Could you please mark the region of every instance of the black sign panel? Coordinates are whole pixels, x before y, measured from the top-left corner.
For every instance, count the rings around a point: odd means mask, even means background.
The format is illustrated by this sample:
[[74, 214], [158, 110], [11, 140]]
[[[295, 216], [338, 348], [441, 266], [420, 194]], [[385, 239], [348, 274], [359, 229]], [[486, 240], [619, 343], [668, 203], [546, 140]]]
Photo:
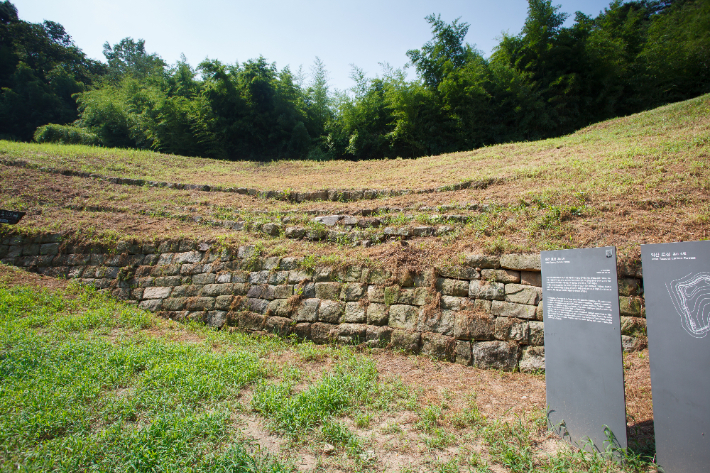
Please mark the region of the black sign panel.
[[708, 472], [710, 466], [710, 241], [642, 245], [642, 256], [652, 390], [657, 461], [665, 472]]
[[544, 310], [546, 385], [549, 427], [572, 444], [590, 451], [608, 452], [615, 448], [625, 448], [627, 443], [624, 381], [615, 247], [548, 251], [541, 252], [541, 264]]
[[26, 213], [24, 212], [13, 211], [3, 210], [0, 209], [0, 223], [11, 224], [17, 224], [20, 220]]

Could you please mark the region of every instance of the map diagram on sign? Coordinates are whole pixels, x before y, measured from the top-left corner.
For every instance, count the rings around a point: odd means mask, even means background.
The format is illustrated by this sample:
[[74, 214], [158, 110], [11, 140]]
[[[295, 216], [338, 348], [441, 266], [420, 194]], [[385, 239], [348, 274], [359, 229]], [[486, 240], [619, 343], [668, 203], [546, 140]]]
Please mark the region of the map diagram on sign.
[[696, 338], [704, 338], [710, 330], [710, 273], [704, 273], [689, 274], [682, 278], [674, 280], [666, 284], [669, 293], [672, 301], [677, 311], [681, 318], [681, 323], [684, 329], [692, 336]]

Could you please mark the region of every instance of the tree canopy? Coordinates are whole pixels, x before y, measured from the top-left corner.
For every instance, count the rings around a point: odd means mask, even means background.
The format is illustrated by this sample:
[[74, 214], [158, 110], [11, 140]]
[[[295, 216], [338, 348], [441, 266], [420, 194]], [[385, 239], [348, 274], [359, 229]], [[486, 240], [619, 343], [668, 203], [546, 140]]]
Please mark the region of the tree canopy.
[[[614, 0], [596, 18], [577, 12], [570, 27], [563, 26], [568, 16], [549, 0], [529, 0], [526, 23], [517, 35], [504, 35], [488, 59], [465, 40], [470, 25], [459, 18], [447, 23], [434, 13], [426, 17], [433, 36], [420, 48], [406, 51], [417, 76], [410, 80], [404, 71], [385, 66], [379, 76], [369, 77], [354, 66], [352, 89], [334, 92], [329, 86], [326, 66], [316, 57], [308, 78], [260, 57], [231, 65], [207, 59], [193, 69], [184, 58], [169, 66], [158, 54], [147, 52], [145, 41], [126, 38], [115, 44], [104, 43], [105, 64], [86, 58], [60, 24], [48, 21], [36, 25], [19, 19], [16, 7], [6, 0], [0, 7], [0, 138], [29, 140], [37, 127], [51, 123], [78, 127], [106, 146], [143, 148], [178, 154], [236, 160], [311, 159], [372, 159], [419, 156], [470, 149], [496, 143], [558, 136], [598, 121], [710, 92], [710, 2], [699, 0]], [[45, 127], [42, 136], [68, 136], [67, 132], [49, 133]]]

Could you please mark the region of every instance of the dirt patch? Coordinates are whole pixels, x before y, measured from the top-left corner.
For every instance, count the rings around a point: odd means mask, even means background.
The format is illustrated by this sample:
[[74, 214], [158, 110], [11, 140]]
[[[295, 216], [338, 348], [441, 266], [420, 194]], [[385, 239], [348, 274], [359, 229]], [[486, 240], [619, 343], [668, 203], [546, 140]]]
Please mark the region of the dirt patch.
[[0, 286], [8, 287], [21, 286], [28, 286], [38, 288], [44, 288], [52, 291], [66, 289], [70, 281], [50, 277], [28, 272], [18, 268], [0, 263]]

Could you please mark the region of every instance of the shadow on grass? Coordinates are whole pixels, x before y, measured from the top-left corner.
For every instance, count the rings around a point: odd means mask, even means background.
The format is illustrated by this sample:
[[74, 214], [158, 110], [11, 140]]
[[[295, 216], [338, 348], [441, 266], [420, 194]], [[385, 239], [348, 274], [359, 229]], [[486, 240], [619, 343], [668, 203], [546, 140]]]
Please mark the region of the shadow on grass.
[[656, 453], [655, 444], [654, 423], [652, 419], [634, 423], [627, 427], [628, 449], [630, 453], [644, 457], [654, 458]]

